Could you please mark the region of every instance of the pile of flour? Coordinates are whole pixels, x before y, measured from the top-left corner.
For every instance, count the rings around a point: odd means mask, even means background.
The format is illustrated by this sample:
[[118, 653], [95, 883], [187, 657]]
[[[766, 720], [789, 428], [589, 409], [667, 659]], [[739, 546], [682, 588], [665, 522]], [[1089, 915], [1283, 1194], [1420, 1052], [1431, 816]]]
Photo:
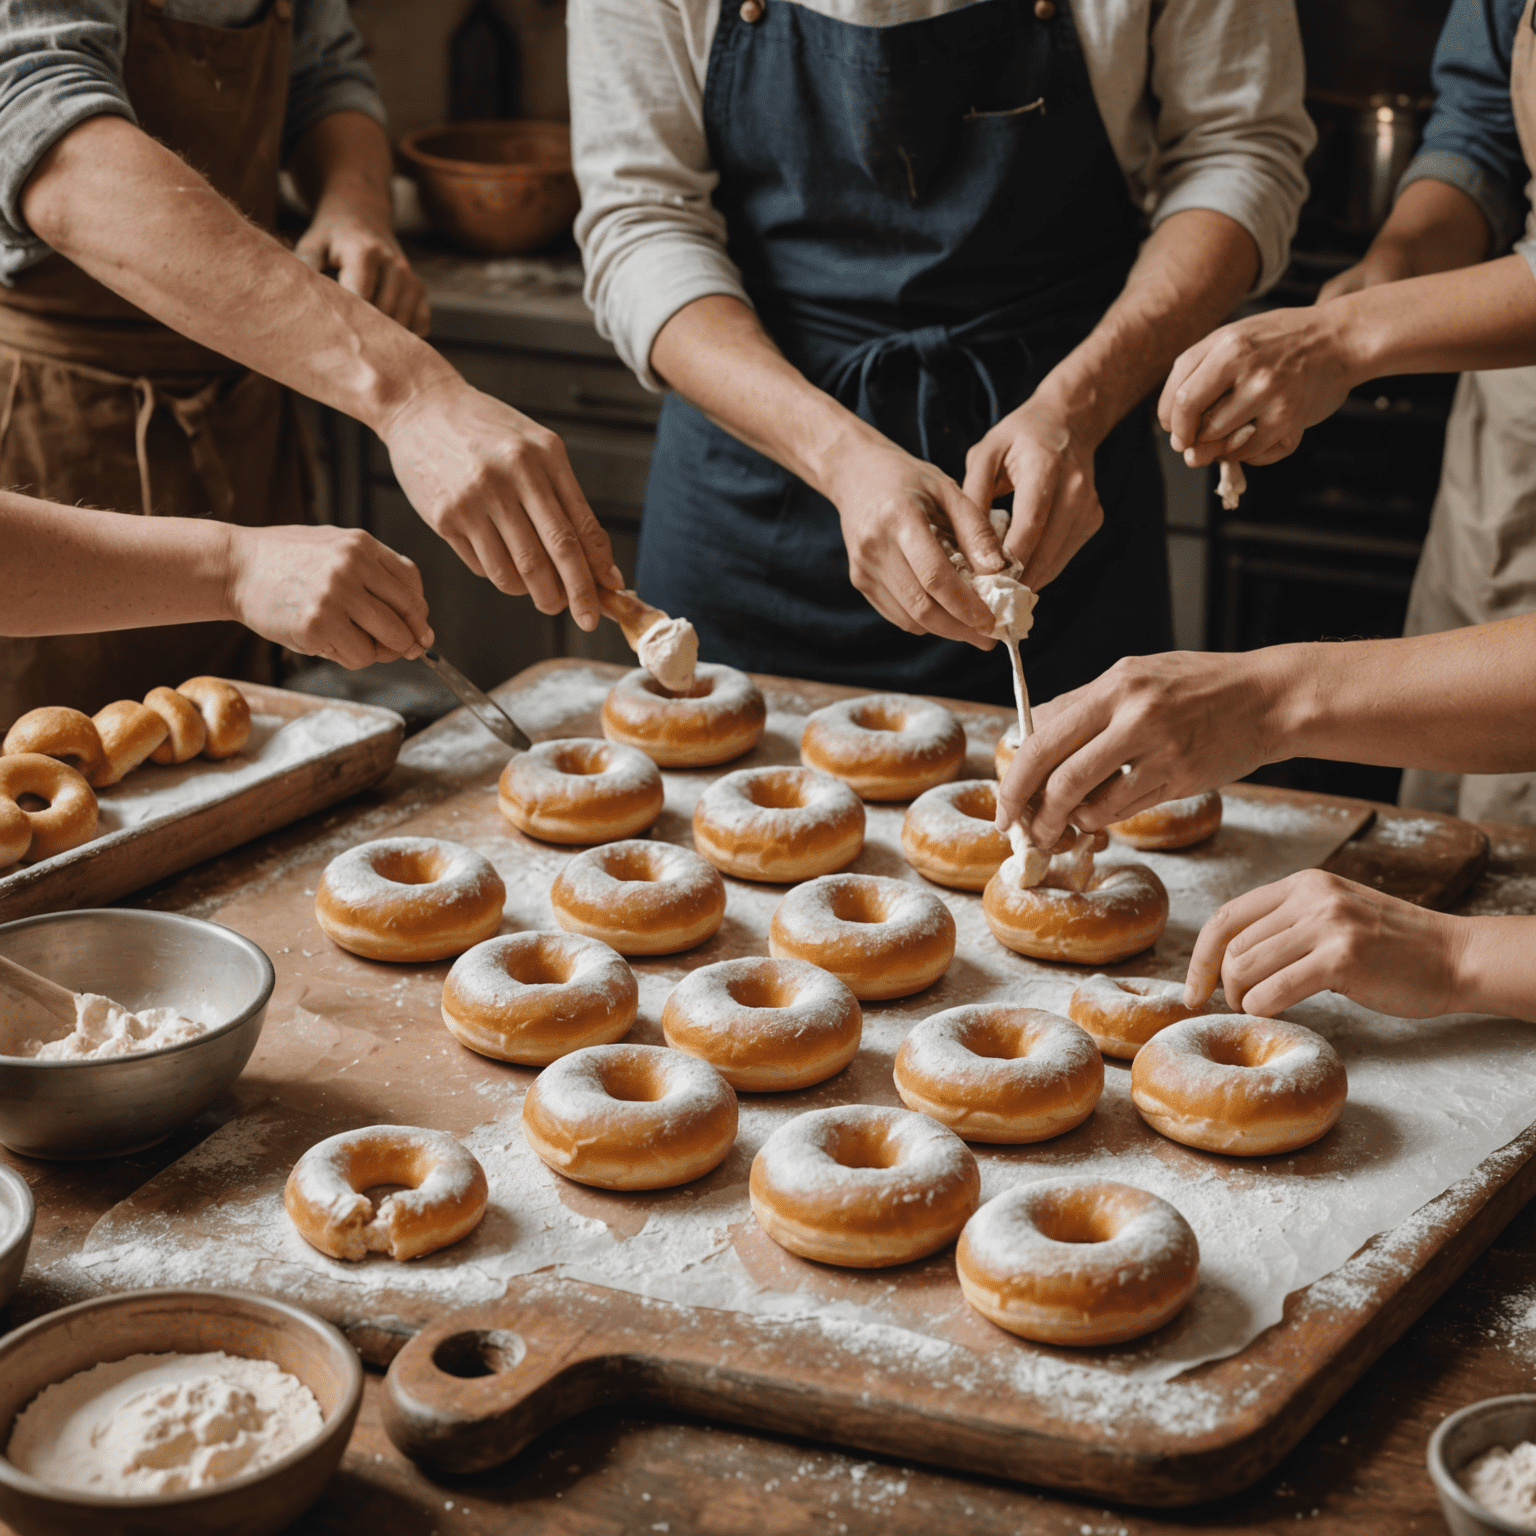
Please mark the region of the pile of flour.
[[72, 1032], [53, 1040], [24, 1039], [17, 1053], [21, 1057], [45, 1060], [71, 1060], [100, 1059], [154, 1050], [192, 1040], [208, 1032], [210, 1025], [188, 1019], [169, 1008], [148, 1009], [138, 1013], [130, 1012], [111, 999], [97, 994], [83, 993], [76, 997], [76, 1021]]

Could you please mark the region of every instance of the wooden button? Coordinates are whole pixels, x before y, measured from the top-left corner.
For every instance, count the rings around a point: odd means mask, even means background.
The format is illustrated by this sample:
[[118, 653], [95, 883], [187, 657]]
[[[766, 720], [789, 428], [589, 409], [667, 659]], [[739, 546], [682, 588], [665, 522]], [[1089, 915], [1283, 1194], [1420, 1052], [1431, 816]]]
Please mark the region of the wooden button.
[[1056, 13], [1057, 7], [1053, 0], [1035, 0], [1034, 13], [1037, 18], [1043, 21], [1051, 20]]
[[760, 20], [764, 12], [764, 6], [761, 0], [743, 0], [739, 12], [742, 21], [748, 24], [754, 24]]

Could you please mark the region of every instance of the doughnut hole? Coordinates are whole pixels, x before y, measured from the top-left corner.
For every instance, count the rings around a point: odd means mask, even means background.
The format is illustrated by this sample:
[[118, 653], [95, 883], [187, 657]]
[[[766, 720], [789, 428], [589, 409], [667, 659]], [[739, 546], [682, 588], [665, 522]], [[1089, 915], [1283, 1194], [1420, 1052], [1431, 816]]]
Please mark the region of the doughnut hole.
[[619, 1101], [640, 1103], [655, 1102], [665, 1097], [668, 1090], [665, 1073], [653, 1059], [626, 1055], [602, 1060], [596, 1069], [598, 1080], [609, 1097]]
[[999, 1018], [974, 1020], [966, 1029], [960, 1038], [964, 1048], [979, 1057], [1003, 1060], [1014, 1060], [1028, 1057], [1040, 1040], [1041, 1032], [1027, 1023], [1009, 1023]]
[[749, 802], [763, 809], [798, 809], [807, 805], [809, 784], [805, 772], [794, 768], [786, 768], [757, 775], [743, 787], [742, 793]]
[[954, 797], [951, 803], [958, 812], [966, 817], [990, 824], [994, 822], [997, 806], [995, 784], [983, 781], [968, 786]]
[[496, 957], [500, 967], [507, 976], [525, 986], [562, 985], [571, 980], [578, 963], [578, 956], [561, 945], [557, 937], [540, 935], [532, 948], [508, 950]]
[[891, 902], [879, 888], [860, 884], [848, 884], [833, 891], [828, 902], [828, 908], [834, 917], [844, 922], [875, 925], [888, 922], [891, 911]]
[[371, 867], [381, 878], [396, 884], [414, 886], [431, 884], [441, 879], [446, 870], [447, 861], [438, 850], [387, 849], [380, 852], [371, 862]]
[[35, 813], [47, 810], [51, 803], [46, 797], [29, 791], [24, 791], [16, 797], [16, 805], [24, 812]]
[[600, 849], [599, 867], [615, 880], [630, 883], [654, 883], [667, 879], [666, 871], [662, 867], [663, 852], [659, 849], [611, 845]]
[[900, 732], [907, 729], [911, 715], [909, 710], [883, 702], [874, 701], [854, 707], [848, 716], [855, 726], [868, 730], [883, 732]]
[[745, 1008], [760, 1009], [779, 1009], [793, 1006], [801, 994], [800, 984], [764, 971], [757, 971], [733, 976], [726, 982], [726, 991], [733, 1001]]
[[1218, 1037], [1208, 1043], [1206, 1053], [1210, 1060], [1221, 1066], [1250, 1069], [1261, 1067], [1295, 1049], [1293, 1042], [1281, 1037], [1264, 1037], [1248, 1031], [1238, 1030]]
[[595, 776], [607, 771], [612, 764], [613, 754], [607, 744], [593, 740], [574, 739], [564, 743], [548, 757], [550, 765], [558, 772], [573, 776]]
[[1117, 1235], [1124, 1223], [1117, 1207], [1094, 1189], [1057, 1191], [1035, 1207], [1035, 1224], [1043, 1235], [1054, 1242], [1076, 1245], [1100, 1244], [1109, 1241]]
[[647, 672], [640, 681], [640, 685], [646, 691], [664, 700], [701, 699], [711, 696], [715, 690], [716, 678], [696, 672], [693, 686], [686, 691], [674, 692], [665, 688], [652, 676]]
[[826, 1143], [827, 1154], [840, 1166], [852, 1169], [888, 1169], [896, 1167], [901, 1161], [900, 1151], [884, 1125], [845, 1124], [837, 1127]]

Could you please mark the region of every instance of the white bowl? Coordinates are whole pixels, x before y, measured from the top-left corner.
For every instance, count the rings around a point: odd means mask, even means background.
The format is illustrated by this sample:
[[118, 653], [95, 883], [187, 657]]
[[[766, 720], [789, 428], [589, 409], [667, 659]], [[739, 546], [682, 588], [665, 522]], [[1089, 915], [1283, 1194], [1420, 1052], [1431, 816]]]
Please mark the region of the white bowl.
[[24, 1269], [34, 1225], [35, 1208], [29, 1187], [21, 1176], [4, 1164], [0, 1164], [0, 1307], [4, 1307], [16, 1290]]

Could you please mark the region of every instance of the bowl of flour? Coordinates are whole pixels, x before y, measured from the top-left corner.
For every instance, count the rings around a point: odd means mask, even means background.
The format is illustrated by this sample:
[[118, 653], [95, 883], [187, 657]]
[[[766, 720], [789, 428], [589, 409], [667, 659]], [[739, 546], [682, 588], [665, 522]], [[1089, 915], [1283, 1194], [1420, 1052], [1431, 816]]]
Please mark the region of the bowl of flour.
[[285, 1529], [320, 1495], [341, 1460], [361, 1401], [363, 1374], [357, 1355], [336, 1328], [296, 1306], [240, 1292], [160, 1289], [100, 1298], [50, 1314], [0, 1340], [0, 1517], [21, 1536], [120, 1536], [152, 1530], [161, 1536], [266, 1536]]
[[1479, 1401], [1445, 1418], [1430, 1439], [1427, 1460], [1446, 1521], [1454, 1536], [1532, 1536], [1536, 1531], [1536, 1394], [1515, 1394]]
[[0, 925], [0, 954], [82, 995], [73, 1029], [58, 1023], [40, 1035], [36, 1020], [0, 1016], [0, 1145], [35, 1158], [70, 1159], [116, 1156], [152, 1145], [201, 1112], [236, 1080], [256, 1046], [276, 978], [270, 960], [257, 945], [226, 927], [178, 914], [115, 908], [58, 912]]

